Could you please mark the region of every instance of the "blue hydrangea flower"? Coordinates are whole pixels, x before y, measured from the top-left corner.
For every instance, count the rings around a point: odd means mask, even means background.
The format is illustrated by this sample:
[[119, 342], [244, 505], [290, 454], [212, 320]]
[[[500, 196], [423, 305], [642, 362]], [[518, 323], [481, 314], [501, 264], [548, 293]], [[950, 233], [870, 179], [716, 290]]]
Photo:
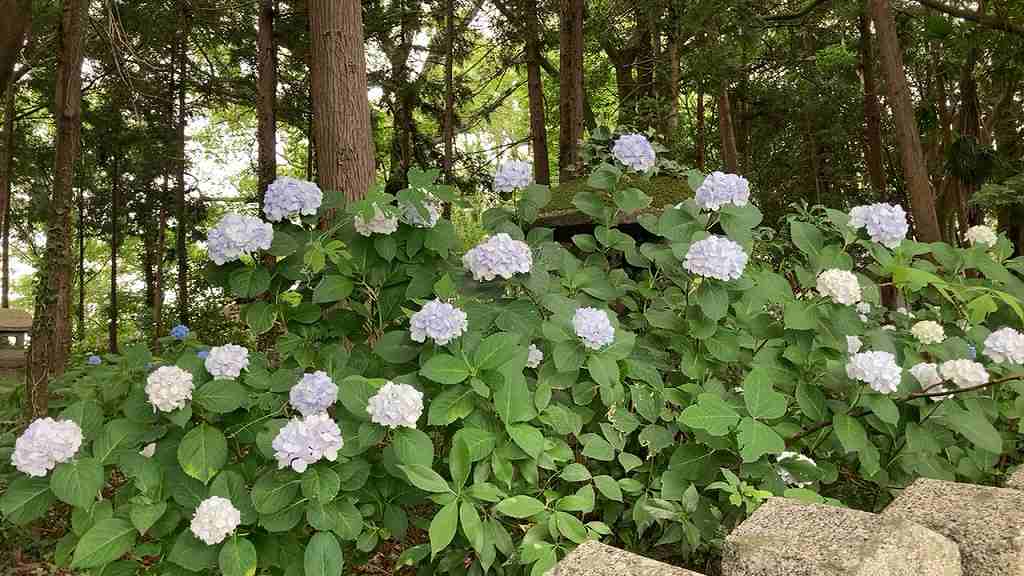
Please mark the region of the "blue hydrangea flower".
[[499, 165], [494, 178], [494, 191], [501, 193], [509, 192], [528, 187], [533, 181], [532, 167], [530, 163], [517, 160], [510, 160]]
[[269, 249], [273, 239], [273, 228], [271, 224], [254, 217], [235, 214], [226, 214], [208, 233], [207, 245], [209, 258], [218, 265], [237, 260], [243, 255]]
[[748, 256], [739, 244], [727, 238], [718, 236], [711, 236], [705, 239], [692, 243], [686, 255], [683, 264], [684, 268], [694, 274], [704, 277], [714, 278], [724, 281], [734, 280], [741, 277], [748, 260]]
[[332, 405], [337, 401], [338, 387], [324, 371], [318, 371], [310, 374], [304, 374], [298, 383], [291, 388], [289, 395], [290, 404], [304, 416], [309, 416], [325, 412]]
[[467, 329], [468, 325], [466, 313], [448, 303], [436, 299], [425, 304], [420, 311], [416, 312], [410, 319], [410, 338], [417, 342], [425, 342], [428, 338], [434, 341], [438, 346], [443, 346], [462, 335]]
[[207, 349], [202, 349], [204, 350], [200, 350], [196, 353], [198, 358], [205, 360], [209, 355], [210, 351]]
[[497, 233], [467, 252], [463, 257], [464, 266], [471, 271], [475, 280], [480, 281], [489, 281], [499, 276], [505, 279], [510, 279], [516, 274], [526, 274], [530, 272], [532, 265], [532, 254], [529, 246], [524, 242], [512, 239], [507, 233]]
[[315, 183], [284, 176], [277, 178], [267, 189], [264, 198], [264, 212], [268, 221], [277, 222], [301, 215], [315, 215], [321, 205], [323, 195], [321, 190]]
[[645, 172], [653, 168], [656, 162], [656, 154], [649, 140], [641, 134], [624, 134], [618, 138], [613, 146], [612, 153], [619, 162], [637, 172]]
[[723, 206], [729, 204], [742, 207], [747, 205], [750, 195], [749, 182], [741, 176], [734, 174], [728, 174], [716, 171], [706, 177], [695, 193], [695, 201], [700, 208], [712, 211], [718, 211]]
[[892, 249], [897, 248], [906, 236], [909, 230], [906, 214], [902, 207], [885, 203], [877, 203], [869, 205], [859, 206], [852, 209], [850, 213], [849, 226], [855, 229], [866, 228], [868, 234], [872, 240]]
[[170, 335], [177, 340], [183, 340], [187, 338], [191, 330], [185, 325], [180, 324], [173, 327], [170, 331]]
[[97, 355], [91, 355], [87, 358], [86, 363], [94, 366], [102, 364], [102, 358]]
[[977, 350], [975, 346], [973, 345], [969, 345], [968, 348], [968, 357], [972, 360], [976, 360], [977, 356]]
[[598, 350], [614, 342], [614, 329], [606, 312], [595, 308], [584, 307], [576, 309], [573, 320], [574, 331], [586, 348], [593, 350]]

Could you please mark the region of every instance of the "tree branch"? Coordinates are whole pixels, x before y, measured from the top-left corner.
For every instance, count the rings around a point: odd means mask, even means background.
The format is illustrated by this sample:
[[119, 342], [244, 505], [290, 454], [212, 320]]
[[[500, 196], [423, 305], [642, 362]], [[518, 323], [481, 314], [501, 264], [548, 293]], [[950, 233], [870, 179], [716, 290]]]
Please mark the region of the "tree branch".
[[768, 16], [764, 17], [764, 21], [776, 22], [802, 19], [820, 6], [829, 2], [831, 0], [816, 0], [796, 13]]
[[1018, 35], [1024, 36], [1024, 26], [1019, 25], [1002, 18], [990, 16], [946, 5], [936, 0], [917, 0], [921, 5], [957, 18], [974, 22], [986, 27]]

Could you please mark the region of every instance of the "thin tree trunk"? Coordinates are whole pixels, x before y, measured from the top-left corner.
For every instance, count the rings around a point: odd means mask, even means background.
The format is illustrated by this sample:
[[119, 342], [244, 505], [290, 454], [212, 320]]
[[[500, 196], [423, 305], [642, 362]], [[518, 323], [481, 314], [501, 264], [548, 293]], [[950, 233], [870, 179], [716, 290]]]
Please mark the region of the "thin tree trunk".
[[906, 76], [894, 18], [889, 0], [870, 0], [871, 10], [878, 37], [879, 50], [888, 91], [888, 101], [892, 109], [897, 141], [900, 148], [904, 176], [909, 193], [910, 205], [917, 240], [924, 242], [936, 242], [941, 240], [934, 195], [928, 178], [912, 100]]
[[[159, 350], [159, 339], [164, 333], [163, 303], [164, 299], [164, 258], [166, 247], [167, 217], [167, 211], [164, 201], [160, 201], [158, 226], [155, 250], [156, 255], [154, 273], [154, 285], [152, 306], [154, 326], [153, 337], [153, 347], [155, 351]], [[164, 193], [163, 198], [167, 199], [169, 191], [165, 178]]]
[[13, 76], [14, 68], [28, 33], [31, 28], [32, 16], [32, 0], [0, 0], [0, 14], [4, 15], [0, 20], [0, 97], [4, 94]]
[[176, 87], [177, 95], [177, 153], [175, 202], [177, 274], [177, 287], [176, 300], [179, 324], [189, 325], [189, 306], [188, 277], [189, 272], [188, 247], [189, 222], [185, 199], [186, 191], [185, 181], [186, 151], [186, 137], [185, 130], [187, 122], [186, 97], [186, 80], [188, 72], [188, 58], [187, 49], [191, 16], [185, 0], [179, 0], [180, 19], [177, 42], [177, 55], [178, 75]]
[[455, 17], [454, 0], [446, 0], [446, 21], [447, 51], [445, 61], [445, 103], [443, 123], [444, 155], [443, 165], [445, 180], [449, 184], [453, 182], [454, 147], [454, 120], [455, 98], [454, 70], [455, 60], [455, 28], [454, 23]]
[[699, 170], [704, 171], [706, 162], [706, 132], [705, 109], [705, 97], [703, 81], [699, 81], [698, 85], [696, 109], [697, 122], [696, 129], [697, 134], [696, 151], [696, 164]]
[[3, 141], [0, 145], [0, 234], [2, 234], [2, 246], [0, 246], [2, 263], [2, 286], [0, 288], [0, 307], [9, 308], [9, 285], [10, 279], [9, 260], [10, 209], [13, 184], [13, 158], [15, 141], [14, 124], [16, 85], [12, 85], [6, 93], [4, 110], [3, 135]]
[[880, 197], [885, 199], [886, 179], [882, 159], [881, 120], [881, 111], [878, 96], [874, 65], [875, 56], [872, 47], [870, 23], [868, 11], [866, 6], [865, 11], [859, 18], [861, 63], [864, 95], [863, 96], [863, 111], [865, 120], [864, 151], [865, 164], [871, 186]]
[[84, 2], [80, 0], [63, 0], [60, 28], [55, 106], [56, 124], [56, 147], [53, 194], [50, 201], [45, 255], [38, 279], [35, 310], [27, 373], [27, 407], [31, 417], [42, 417], [48, 412], [48, 380], [63, 373], [70, 350], [71, 336], [70, 326], [71, 270], [72, 190], [75, 166], [80, 144], [81, 110], [82, 23]]
[[561, 0], [560, 5], [560, 122], [559, 159], [560, 181], [566, 182], [579, 177], [582, 168], [578, 145], [582, 139], [584, 126], [583, 109], [584, 102], [583, 71], [583, 50], [584, 0]]
[[327, 190], [342, 191], [348, 200], [357, 200], [365, 196], [375, 178], [375, 155], [370, 122], [361, 3], [357, 0], [311, 0], [308, 2], [311, 34], [313, 117], [318, 173], [321, 187]]
[[673, 8], [669, 8], [673, 12], [671, 18], [672, 26], [666, 48], [669, 67], [667, 77], [666, 96], [668, 100], [668, 113], [664, 122], [664, 131], [667, 141], [673, 141], [678, 128], [679, 118], [679, 92], [681, 64], [680, 59], [680, 50], [678, 38], [678, 28]]
[[277, 52], [274, 37], [275, 0], [260, 0], [258, 35], [258, 83], [257, 102], [258, 176], [259, 205], [262, 212], [265, 192], [276, 177], [276, 102], [277, 80]]
[[527, 72], [531, 143], [532, 149], [534, 178], [537, 184], [550, 185], [550, 170], [547, 140], [546, 112], [540, 61], [541, 57], [537, 0], [524, 0], [524, 9], [522, 13], [525, 20]]
[[[961, 73], [959, 88], [961, 101], [959, 117], [959, 133], [961, 138], [970, 140], [975, 145], [980, 144], [980, 117], [977, 82], [974, 76], [974, 71], [977, 58], [977, 49], [972, 46], [968, 51]], [[960, 215], [960, 234], [964, 235], [969, 227], [981, 223], [980, 212], [968, 204], [976, 189], [976, 182], [972, 179], [964, 179], [958, 178], [957, 194], [958, 202], [957, 208]]]
[[720, 85], [718, 98], [719, 118], [719, 127], [721, 143], [721, 152], [723, 164], [729, 173], [739, 173], [738, 156], [735, 133], [733, 123], [727, 82], [723, 80]]
[[77, 223], [78, 265], [77, 269], [78, 305], [76, 309], [78, 330], [79, 338], [84, 340], [86, 332], [86, 323], [85, 304], [86, 292], [85, 255], [84, 192], [83, 188], [79, 185], [76, 204], [77, 214]]
[[108, 328], [109, 351], [113, 354], [118, 353], [118, 319], [119, 315], [118, 302], [118, 251], [120, 240], [119, 220], [120, 216], [120, 195], [121, 177], [120, 170], [119, 149], [115, 149], [115, 154], [112, 160], [111, 213], [111, 229], [110, 262], [111, 267], [110, 278], [110, 320]]

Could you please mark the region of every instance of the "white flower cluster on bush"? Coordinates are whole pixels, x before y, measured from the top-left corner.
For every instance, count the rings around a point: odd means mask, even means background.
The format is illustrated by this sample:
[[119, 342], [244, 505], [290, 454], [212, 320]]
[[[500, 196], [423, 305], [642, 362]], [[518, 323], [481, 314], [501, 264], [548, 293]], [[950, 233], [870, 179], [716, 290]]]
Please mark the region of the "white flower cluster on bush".
[[614, 342], [614, 329], [608, 316], [605, 311], [589, 307], [582, 307], [575, 311], [573, 322], [574, 331], [586, 348], [594, 350], [598, 350]]
[[215, 378], [227, 378], [231, 379], [238, 378], [242, 370], [248, 367], [249, 361], [247, 348], [232, 344], [214, 347], [209, 350], [204, 362], [207, 372]]
[[526, 364], [528, 368], [534, 369], [538, 368], [543, 360], [544, 356], [543, 352], [534, 344], [530, 343], [528, 350], [528, 356]]
[[[803, 488], [812, 485], [814, 481], [800, 481], [790, 472], [782, 467], [778, 467], [778, 473], [779, 477], [785, 484], [799, 488]], [[787, 460], [792, 460], [798, 462], [804, 462], [812, 466], [816, 467], [815, 461], [805, 455], [789, 451], [782, 451], [776, 458], [776, 462], [780, 464]]]
[[58, 464], [71, 460], [80, 448], [83, 440], [81, 428], [72, 420], [56, 420], [48, 417], [34, 420], [15, 442], [14, 450], [11, 456], [11, 462], [16, 469], [30, 476], [43, 477]]
[[706, 177], [696, 191], [695, 200], [699, 207], [706, 210], [717, 211], [723, 206], [730, 204], [740, 207], [748, 205], [750, 194], [749, 182], [742, 176], [715, 171]]
[[237, 260], [243, 255], [269, 249], [273, 240], [273, 229], [272, 225], [255, 217], [233, 214], [227, 214], [208, 232], [207, 247], [210, 259], [218, 265]]
[[612, 154], [622, 164], [638, 172], [646, 172], [655, 166], [656, 160], [656, 153], [648, 139], [641, 134], [625, 134], [617, 138], [612, 148]]
[[402, 219], [407, 223], [413, 226], [421, 228], [433, 228], [441, 218], [444, 206], [443, 202], [428, 192], [426, 192], [421, 203], [417, 204], [413, 202], [405, 201], [399, 201], [399, 209], [402, 214]]
[[748, 260], [748, 256], [741, 245], [727, 238], [719, 236], [710, 236], [705, 239], [693, 243], [689, 248], [683, 263], [684, 268], [691, 273], [704, 277], [713, 278], [725, 281], [739, 279], [742, 275]]
[[477, 281], [489, 281], [497, 277], [508, 279], [512, 278], [515, 274], [528, 274], [532, 267], [532, 254], [529, 246], [524, 242], [512, 239], [507, 233], [498, 233], [488, 238], [467, 252], [463, 257], [463, 263]]
[[533, 181], [532, 168], [531, 164], [525, 161], [513, 160], [502, 163], [497, 169], [494, 180], [494, 191], [501, 193], [505, 193], [525, 188], [531, 185]]
[[301, 418], [294, 418], [282, 428], [272, 442], [279, 469], [290, 467], [296, 472], [302, 473], [311, 465], [322, 459], [333, 461], [337, 459], [338, 452], [344, 444], [340, 429], [335, 421], [326, 412]]
[[162, 366], [153, 371], [147, 378], [145, 389], [149, 403], [154, 407], [154, 411], [170, 412], [182, 408], [191, 397], [194, 387], [192, 374], [176, 366]]
[[416, 429], [416, 424], [423, 411], [423, 393], [410, 385], [404, 384], [398, 384], [388, 381], [369, 399], [367, 410], [373, 423], [392, 428], [403, 426]]
[[299, 411], [304, 416], [309, 416], [325, 412], [332, 405], [337, 401], [338, 387], [326, 373], [322, 371], [304, 374], [296, 385], [291, 388], [289, 394], [289, 401], [292, 407]]
[[966, 240], [972, 245], [981, 245], [990, 248], [994, 246], [998, 243], [998, 235], [992, 228], [982, 225], [969, 227], [965, 235]]
[[857, 336], [846, 336], [847, 350], [848, 355], [853, 355], [857, 353], [862, 349], [863, 343], [861, 339]]
[[902, 371], [893, 354], [883, 351], [865, 351], [851, 356], [846, 366], [846, 371], [849, 378], [867, 383], [874, 390], [882, 394], [888, 394], [896, 392], [900, 383]]
[[321, 206], [323, 195], [319, 187], [313, 182], [301, 180], [282, 175], [269, 185], [264, 196], [264, 213], [269, 221], [276, 222], [302, 215], [315, 215]]
[[218, 496], [212, 496], [202, 501], [196, 509], [190, 524], [190, 530], [198, 539], [209, 545], [219, 544], [238, 527], [241, 521], [240, 511], [226, 498]]
[[858, 303], [862, 297], [861, 289], [856, 275], [849, 271], [837, 269], [830, 269], [822, 272], [817, 276], [816, 289], [821, 295], [829, 298], [836, 303], [844, 305], [853, 305]]
[[930, 320], [926, 320], [915, 323], [911, 329], [911, 334], [920, 342], [927, 345], [934, 344], [941, 344], [945, 339], [945, 335], [943, 327], [939, 323]]
[[1005, 327], [991, 333], [984, 341], [983, 354], [989, 357], [994, 363], [1024, 364], [1024, 335], [1013, 328]]
[[449, 303], [436, 299], [427, 303], [410, 318], [410, 338], [417, 342], [425, 342], [429, 337], [436, 345], [443, 346], [462, 335], [468, 328], [467, 314]]
[[374, 214], [372, 218], [367, 219], [361, 214], [356, 214], [353, 221], [356, 231], [363, 236], [368, 237], [374, 234], [389, 235], [398, 230], [398, 218], [375, 203], [373, 204]]
[[[939, 374], [938, 364], [921, 362], [912, 366], [909, 370], [910, 374], [917, 380], [923, 390], [927, 390], [930, 393], [946, 392], [949, 390], [944, 386], [938, 386], [943, 382], [943, 378]], [[942, 400], [948, 396], [929, 396], [934, 401]]]
[[963, 388], [977, 386], [988, 383], [989, 379], [989, 375], [984, 366], [977, 362], [966, 359], [957, 359], [943, 362], [939, 369], [943, 379], [951, 381], [957, 386]]
[[902, 207], [885, 203], [876, 203], [853, 208], [850, 213], [849, 225], [855, 229], [866, 228], [868, 234], [873, 241], [880, 243], [890, 248], [898, 247], [909, 231], [909, 227], [905, 212]]

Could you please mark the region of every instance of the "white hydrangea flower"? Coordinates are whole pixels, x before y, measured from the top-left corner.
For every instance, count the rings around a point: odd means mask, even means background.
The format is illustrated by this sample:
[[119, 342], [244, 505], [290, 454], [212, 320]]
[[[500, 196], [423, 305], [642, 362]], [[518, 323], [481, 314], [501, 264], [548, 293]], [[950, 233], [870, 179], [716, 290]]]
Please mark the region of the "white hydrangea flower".
[[146, 458], [151, 458], [154, 456], [156, 449], [156, 443], [149, 443], [142, 449], [138, 453]]
[[998, 236], [995, 230], [987, 226], [981, 225], [969, 227], [965, 235], [968, 242], [972, 245], [982, 245], [988, 248], [995, 246], [998, 241]]
[[929, 320], [920, 321], [913, 325], [911, 329], [911, 334], [920, 342], [927, 345], [934, 344], [939, 344], [945, 340], [944, 328], [937, 322]]
[[423, 411], [423, 393], [410, 385], [404, 384], [398, 384], [388, 381], [369, 399], [367, 410], [372, 422], [390, 428], [395, 428], [402, 426], [416, 429], [416, 424]]
[[983, 354], [989, 357], [997, 364], [1007, 363], [1014, 364], [1024, 364], [1024, 335], [1011, 327], [1005, 327], [991, 333], [984, 342]]
[[856, 311], [860, 314], [866, 315], [870, 313], [872, 308], [870, 303], [866, 302], [860, 302], [856, 304]]
[[981, 363], [966, 359], [958, 359], [943, 362], [940, 367], [940, 372], [943, 378], [952, 382], [957, 386], [962, 388], [978, 386], [985, 384], [989, 382], [989, 375]]
[[690, 272], [699, 276], [713, 278], [725, 281], [741, 278], [749, 257], [740, 244], [721, 236], [709, 236], [708, 238], [693, 243], [689, 248], [683, 263], [684, 268]]
[[[402, 214], [402, 220], [413, 226], [421, 228], [433, 228], [441, 218], [444, 205], [442, 201], [428, 192], [424, 192], [422, 201], [418, 206], [416, 203], [405, 201], [399, 201], [398, 207]], [[425, 212], [425, 214], [421, 212], [421, 207]]]
[[291, 388], [289, 394], [289, 403], [304, 416], [309, 416], [325, 412], [332, 405], [337, 401], [338, 387], [326, 373], [322, 371], [304, 374], [296, 385]]
[[281, 176], [268, 186], [264, 196], [264, 213], [268, 221], [276, 222], [302, 215], [315, 215], [321, 206], [323, 195], [319, 187], [313, 182], [293, 178], [286, 176]]
[[906, 236], [909, 230], [906, 214], [902, 207], [885, 203], [876, 203], [853, 208], [850, 213], [849, 225], [855, 229], [866, 228], [868, 234], [872, 240], [893, 249], [899, 246], [901, 242]]
[[908, 318], [912, 319], [917, 316], [907, 308], [903, 306], [901, 306], [896, 309], [895, 313], [898, 315], [904, 316]]
[[706, 177], [695, 193], [695, 201], [700, 208], [712, 211], [719, 211], [723, 205], [732, 204], [740, 207], [748, 205], [750, 195], [749, 182], [742, 176], [715, 171]]
[[530, 344], [528, 350], [528, 356], [526, 364], [527, 368], [537, 369], [543, 360], [544, 356], [543, 352], [534, 344]]
[[938, 364], [922, 362], [912, 366], [909, 370], [910, 374], [916, 379], [923, 389], [939, 385], [943, 380], [939, 373]]
[[435, 299], [427, 303], [410, 318], [410, 338], [417, 342], [425, 342], [428, 337], [437, 345], [443, 346], [462, 335], [468, 328], [467, 315], [461, 310], [448, 303]]
[[608, 316], [605, 311], [589, 307], [584, 307], [576, 309], [573, 320], [573, 324], [576, 335], [580, 338], [584, 346], [589, 349], [598, 350], [614, 342], [614, 329]]
[[214, 347], [209, 350], [204, 363], [206, 370], [215, 378], [226, 378], [231, 379], [238, 378], [242, 370], [248, 367], [249, 361], [247, 348], [232, 344]]
[[11, 463], [19, 471], [30, 476], [43, 477], [58, 464], [71, 460], [80, 448], [83, 440], [81, 428], [72, 420], [56, 420], [48, 417], [34, 420], [16, 440], [14, 450], [11, 456]]
[[202, 501], [196, 509], [190, 524], [190, 531], [199, 539], [209, 546], [221, 543], [228, 535], [232, 534], [241, 522], [240, 512], [229, 499], [218, 496], [212, 496]]
[[827, 297], [839, 304], [846, 305], [854, 305], [862, 299], [861, 289], [856, 275], [849, 271], [836, 269], [828, 269], [819, 274], [817, 278], [816, 289], [822, 296]]
[[[791, 472], [780, 466], [777, 470], [779, 477], [785, 484], [799, 488], [803, 488], [812, 485], [814, 481], [799, 481]], [[776, 462], [780, 464], [787, 460], [793, 460], [799, 462], [804, 462], [812, 466], [816, 467], [815, 461], [805, 455], [794, 452], [786, 451], [782, 451], [776, 458]]]
[[354, 227], [359, 234], [366, 237], [376, 234], [389, 235], [398, 230], [398, 217], [392, 215], [374, 202], [374, 217], [368, 220], [364, 218], [362, 214], [356, 214], [354, 218]]
[[637, 172], [646, 172], [655, 166], [656, 160], [656, 154], [649, 140], [641, 134], [624, 134], [617, 139], [612, 148], [612, 153], [619, 162]]
[[886, 324], [881, 327], [882, 330], [891, 331], [895, 331], [896, 329], [895, 325], [890, 324]]
[[300, 474], [311, 465], [322, 459], [335, 461], [344, 443], [340, 430], [336, 422], [325, 412], [308, 416], [302, 419], [294, 418], [280, 430], [272, 443], [279, 469], [289, 467]]
[[463, 264], [473, 275], [474, 279], [478, 281], [489, 281], [499, 276], [504, 279], [510, 279], [516, 274], [528, 274], [532, 267], [532, 253], [529, 246], [524, 242], [512, 239], [507, 233], [498, 233], [488, 238], [467, 252], [463, 257]]
[[208, 233], [207, 244], [208, 254], [211, 260], [218, 265], [237, 260], [243, 255], [270, 249], [273, 238], [273, 229], [272, 225], [255, 217], [233, 214], [226, 214]]
[[867, 383], [874, 390], [882, 394], [888, 394], [896, 392], [900, 383], [902, 370], [897, 363], [894, 355], [884, 351], [865, 351], [851, 356], [846, 366], [846, 371], [849, 378]]
[[851, 355], [858, 353], [861, 349], [863, 345], [862, 340], [857, 336], [846, 336], [848, 354]]
[[528, 162], [516, 160], [510, 160], [499, 165], [496, 172], [494, 180], [494, 192], [505, 193], [510, 192], [530, 186], [533, 182], [532, 165]]
[[194, 387], [192, 374], [176, 366], [161, 366], [148, 375], [145, 390], [149, 403], [154, 407], [154, 411], [170, 412], [183, 407], [191, 398]]

